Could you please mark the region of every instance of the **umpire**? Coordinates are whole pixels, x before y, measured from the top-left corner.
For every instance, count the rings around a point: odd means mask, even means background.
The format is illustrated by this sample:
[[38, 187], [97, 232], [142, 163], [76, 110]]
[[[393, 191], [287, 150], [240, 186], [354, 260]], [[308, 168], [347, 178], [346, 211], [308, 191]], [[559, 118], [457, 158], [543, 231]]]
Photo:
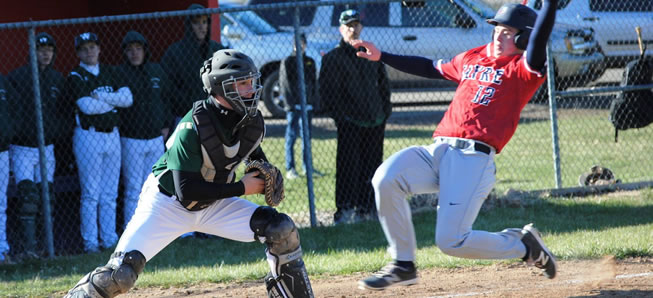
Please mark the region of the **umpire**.
[[391, 113], [390, 92], [389, 84], [384, 64], [361, 59], [356, 56], [357, 49], [350, 45], [352, 41], [358, 39], [363, 27], [358, 11], [351, 9], [342, 12], [340, 16], [340, 31], [342, 38], [338, 46], [326, 54], [323, 58], [319, 77], [320, 93], [324, 110], [334, 119], [337, 127], [336, 196], [336, 212], [333, 219], [336, 224], [351, 221], [350, 215], [355, 212], [354, 220], [376, 218], [374, 196], [371, 180], [376, 169], [383, 162], [383, 147], [385, 124]]

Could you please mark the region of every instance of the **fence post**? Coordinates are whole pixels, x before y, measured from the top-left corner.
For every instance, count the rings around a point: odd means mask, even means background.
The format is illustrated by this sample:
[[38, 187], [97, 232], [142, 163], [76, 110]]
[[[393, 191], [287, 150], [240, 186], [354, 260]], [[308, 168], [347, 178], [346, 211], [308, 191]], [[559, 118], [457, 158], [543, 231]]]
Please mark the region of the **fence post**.
[[561, 180], [560, 157], [559, 146], [559, 137], [558, 132], [556, 96], [555, 83], [555, 63], [552, 55], [550, 41], [546, 46], [547, 62], [547, 70], [549, 101], [549, 109], [551, 124], [552, 142], [554, 169], [554, 173], [556, 188], [559, 189], [562, 187]]
[[[302, 131], [303, 153], [304, 166], [306, 167], [307, 187], [309, 203], [309, 207], [311, 227], [316, 227], [317, 225], [315, 210], [314, 194], [313, 189], [313, 181], [312, 177], [313, 171], [311, 148], [310, 127], [311, 123], [308, 122], [306, 93], [303, 57], [305, 51], [302, 47], [300, 36], [300, 11], [299, 6], [296, 6], [294, 10], [294, 39], [296, 52], [297, 70], [298, 78], [301, 109], [301, 127]], [[292, 110], [294, 107], [290, 107]]]
[[45, 146], [42, 109], [41, 100], [39, 76], [38, 63], [36, 53], [35, 26], [29, 28], [28, 39], [29, 43], [30, 63], [31, 67], [35, 109], [37, 124], [37, 134], [39, 149], [39, 158], [41, 181], [43, 212], [45, 233], [46, 235], [46, 243], [49, 257], [54, 257], [53, 235], [49, 191], [49, 187], [47, 177], [47, 170], [45, 154]]

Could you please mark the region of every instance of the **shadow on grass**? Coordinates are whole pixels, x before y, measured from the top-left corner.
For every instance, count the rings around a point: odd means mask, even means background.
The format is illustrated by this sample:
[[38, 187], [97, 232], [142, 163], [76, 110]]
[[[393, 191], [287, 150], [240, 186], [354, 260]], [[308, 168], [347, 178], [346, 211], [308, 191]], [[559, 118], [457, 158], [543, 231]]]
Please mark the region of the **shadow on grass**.
[[[653, 222], [653, 202], [637, 204], [628, 204], [621, 201], [611, 202], [607, 200], [601, 203], [559, 199], [538, 200], [524, 208], [497, 208], [480, 213], [474, 226], [475, 230], [500, 231], [509, 227], [520, 227], [533, 221], [543, 233], [567, 233], [582, 230], [596, 231], [619, 227], [649, 224]], [[265, 262], [264, 245], [257, 242], [244, 243], [217, 238], [209, 239], [184, 238], [176, 240], [151, 260], [145, 268], [176, 269], [191, 267], [211, 267], [217, 264], [232, 265], [256, 262]], [[301, 242], [304, 253], [316, 255], [345, 251], [367, 252], [386, 248], [387, 243], [378, 221], [369, 221], [354, 224], [300, 229]], [[111, 251], [106, 251], [101, 253], [85, 255], [60, 257], [49, 260], [35, 260], [16, 265], [0, 265], [0, 280], [17, 282], [33, 280], [36, 275], [41, 279], [61, 277], [72, 274], [80, 276], [107, 262]], [[436, 211], [428, 211], [413, 215], [418, 248], [434, 246]], [[637, 254], [643, 252], [631, 252]]]

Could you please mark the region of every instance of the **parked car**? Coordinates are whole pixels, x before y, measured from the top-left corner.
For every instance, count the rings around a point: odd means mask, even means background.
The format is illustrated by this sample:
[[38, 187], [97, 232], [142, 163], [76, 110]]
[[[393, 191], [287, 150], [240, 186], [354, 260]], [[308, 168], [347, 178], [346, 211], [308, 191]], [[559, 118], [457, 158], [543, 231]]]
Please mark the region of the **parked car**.
[[[434, 59], [451, 59], [457, 54], [471, 48], [490, 42], [493, 28], [485, 20], [494, 16], [495, 10], [480, 0], [433, 0], [429, 1], [413, 1], [352, 5], [319, 6], [303, 10], [300, 15], [303, 27], [309, 36], [326, 40], [340, 39], [338, 31], [338, 14], [349, 7], [360, 11], [364, 28], [362, 38], [372, 41], [382, 50], [395, 53], [428, 57]], [[555, 67], [557, 89], [562, 90], [574, 86], [583, 86], [601, 76], [604, 70], [604, 55], [600, 53], [598, 44], [591, 29], [557, 22], [551, 37], [551, 44]], [[266, 9], [258, 12], [270, 22], [284, 29], [291, 30], [293, 9]], [[388, 75], [394, 87], [408, 87], [421, 86], [429, 81], [388, 68]], [[278, 3], [278, 0], [249, 0], [247, 5]], [[536, 95], [538, 100], [546, 96], [546, 84]]]
[[[226, 46], [243, 52], [251, 57], [261, 72], [263, 88], [261, 105], [272, 117], [285, 117], [285, 101], [280, 95], [278, 83], [279, 67], [280, 61], [292, 53], [295, 36], [293, 32], [283, 31], [268, 22], [252, 11], [239, 11], [220, 14], [221, 37]], [[327, 42], [316, 41], [315, 39], [308, 39], [306, 53], [315, 59], [318, 71], [321, 64], [321, 52], [327, 51], [333, 47], [335, 41]], [[220, 2], [220, 8], [238, 7], [240, 5]]]
[[[634, 28], [639, 25], [642, 29], [642, 40], [649, 45], [653, 45], [653, 0], [639, 0], [635, 1], [615, 0], [559, 0], [556, 21], [583, 27], [591, 27], [594, 31], [602, 52], [605, 56], [609, 66], [622, 67], [628, 62], [640, 55], [636, 32]], [[529, 1], [529, 5], [538, 11], [541, 7], [541, 0]], [[647, 51], [648, 56], [653, 55], [653, 51]]]

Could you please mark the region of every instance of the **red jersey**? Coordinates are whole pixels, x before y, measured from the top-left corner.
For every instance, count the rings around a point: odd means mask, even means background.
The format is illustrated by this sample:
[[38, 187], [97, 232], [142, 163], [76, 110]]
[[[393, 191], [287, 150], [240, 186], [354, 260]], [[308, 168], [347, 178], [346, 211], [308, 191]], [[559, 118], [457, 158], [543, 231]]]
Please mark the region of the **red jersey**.
[[440, 59], [435, 66], [444, 77], [459, 84], [457, 88], [452, 101], [442, 120], [433, 133], [433, 138], [438, 136], [463, 138], [481, 141], [494, 147], [498, 154], [511, 138], [516, 130], [520, 116], [522, 110], [540, 86], [545, 80], [545, 75], [529, 67], [524, 55], [518, 55], [496, 58], [491, 55], [492, 49], [492, 43], [466, 51], [458, 55], [450, 62], [444, 64]]

